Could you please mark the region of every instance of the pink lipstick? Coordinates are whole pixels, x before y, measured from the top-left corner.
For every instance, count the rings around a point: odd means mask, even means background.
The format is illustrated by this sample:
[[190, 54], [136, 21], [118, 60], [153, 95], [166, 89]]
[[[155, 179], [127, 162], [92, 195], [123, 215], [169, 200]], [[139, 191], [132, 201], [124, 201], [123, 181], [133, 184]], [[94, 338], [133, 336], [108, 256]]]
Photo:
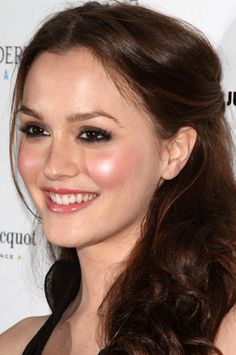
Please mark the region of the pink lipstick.
[[55, 213], [63, 214], [68, 213], [77, 212], [89, 206], [97, 199], [98, 195], [97, 193], [89, 191], [84, 191], [72, 189], [50, 188], [42, 189], [46, 199], [46, 203], [49, 210]]

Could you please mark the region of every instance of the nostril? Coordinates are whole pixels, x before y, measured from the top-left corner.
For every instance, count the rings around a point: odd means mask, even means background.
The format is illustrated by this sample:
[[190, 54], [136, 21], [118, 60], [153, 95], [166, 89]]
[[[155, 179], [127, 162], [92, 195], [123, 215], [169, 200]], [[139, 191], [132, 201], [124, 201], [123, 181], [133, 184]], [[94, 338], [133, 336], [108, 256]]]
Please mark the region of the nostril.
[[47, 179], [52, 180], [57, 180], [62, 178], [66, 178], [76, 176], [79, 172], [79, 165], [67, 156], [65, 156], [62, 154], [57, 154], [53, 153], [55, 154], [50, 154], [50, 155], [45, 164], [44, 169], [44, 174]]

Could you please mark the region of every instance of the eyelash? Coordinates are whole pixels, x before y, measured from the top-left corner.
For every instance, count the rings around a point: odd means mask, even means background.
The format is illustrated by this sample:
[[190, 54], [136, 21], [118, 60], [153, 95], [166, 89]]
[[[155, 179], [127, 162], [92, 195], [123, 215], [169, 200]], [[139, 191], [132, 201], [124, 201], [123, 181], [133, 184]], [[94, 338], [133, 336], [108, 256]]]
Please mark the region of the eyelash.
[[[33, 138], [49, 136], [49, 134], [45, 129], [40, 126], [35, 124], [28, 123], [19, 127], [19, 130], [28, 137]], [[47, 132], [47, 134], [43, 133], [46, 132]]]
[[[90, 143], [99, 143], [108, 141], [112, 138], [111, 132], [109, 132], [103, 129], [95, 127], [83, 127], [80, 131], [78, 138], [79, 139], [85, 142]], [[28, 137], [31, 138], [46, 137], [50, 135], [45, 129], [38, 125], [32, 123], [28, 123], [19, 127], [19, 130]], [[86, 135], [86, 138], [81, 136]]]
[[[108, 141], [112, 138], [111, 132], [109, 132], [106, 130], [100, 128], [94, 127], [86, 127], [82, 128], [79, 135], [79, 139], [85, 141], [86, 141], [89, 143], [98, 142], [96, 143]], [[86, 134], [87, 138], [81, 136], [85, 134]], [[90, 138], [89, 136], [90, 134]]]

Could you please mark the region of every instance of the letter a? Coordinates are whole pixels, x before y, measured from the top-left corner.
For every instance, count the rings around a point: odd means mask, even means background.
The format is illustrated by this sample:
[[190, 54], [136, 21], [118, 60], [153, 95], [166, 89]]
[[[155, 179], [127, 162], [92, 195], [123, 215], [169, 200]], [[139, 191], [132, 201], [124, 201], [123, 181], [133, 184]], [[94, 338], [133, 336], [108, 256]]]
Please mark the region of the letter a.
[[7, 68], [4, 72], [4, 78], [2, 79], [7, 80], [8, 80], [8, 73]]

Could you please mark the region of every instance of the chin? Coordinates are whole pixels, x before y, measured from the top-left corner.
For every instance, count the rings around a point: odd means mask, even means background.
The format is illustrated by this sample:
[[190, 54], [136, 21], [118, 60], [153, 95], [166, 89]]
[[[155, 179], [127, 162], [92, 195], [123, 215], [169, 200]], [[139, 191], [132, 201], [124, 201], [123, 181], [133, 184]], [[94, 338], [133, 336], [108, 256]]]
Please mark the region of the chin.
[[49, 242], [54, 245], [60, 247], [70, 248], [74, 248], [79, 249], [89, 245], [94, 244], [88, 236], [88, 233], [72, 233], [70, 229], [70, 231], [64, 230], [63, 232], [61, 229], [55, 228], [57, 229], [48, 228], [44, 225], [44, 233], [48, 241]]

